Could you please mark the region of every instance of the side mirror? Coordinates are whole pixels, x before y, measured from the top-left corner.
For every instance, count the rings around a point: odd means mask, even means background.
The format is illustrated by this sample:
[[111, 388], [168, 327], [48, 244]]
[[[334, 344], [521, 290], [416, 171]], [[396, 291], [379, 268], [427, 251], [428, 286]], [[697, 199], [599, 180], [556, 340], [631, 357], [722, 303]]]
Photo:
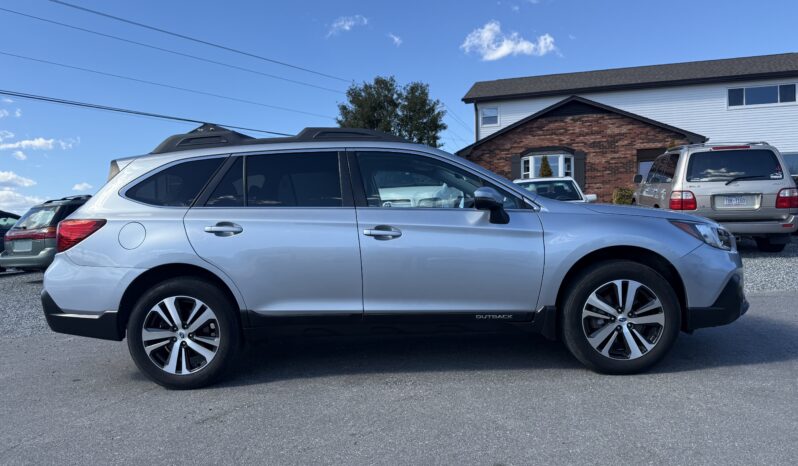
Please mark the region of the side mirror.
[[597, 201], [597, 195], [595, 194], [586, 194], [585, 197], [585, 201], [588, 203], [593, 203]]
[[504, 197], [495, 189], [491, 187], [480, 187], [474, 193], [474, 205], [476, 209], [490, 211], [490, 222], [496, 224], [505, 224], [509, 223], [509, 215], [504, 209], [503, 205], [504, 201]]
[[636, 184], [640, 184], [643, 180], [643, 178], [641, 174], [636, 174], [633, 179], [633, 182]]

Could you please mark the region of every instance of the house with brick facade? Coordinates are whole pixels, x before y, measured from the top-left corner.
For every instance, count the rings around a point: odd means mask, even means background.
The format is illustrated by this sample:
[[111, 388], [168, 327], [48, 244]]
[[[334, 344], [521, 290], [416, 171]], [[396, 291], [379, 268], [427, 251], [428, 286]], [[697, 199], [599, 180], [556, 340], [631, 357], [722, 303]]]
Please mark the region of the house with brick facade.
[[511, 179], [537, 177], [542, 159], [546, 157], [555, 176], [573, 176], [586, 191], [595, 192], [601, 202], [608, 202], [615, 187], [631, 187], [634, 174], [646, 175], [655, 157], [669, 146], [709, 141], [766, 141], [779, 148], [791, 166], [798, 172], [798, 103], [795, 96], [798, 79], [798, 53], [647, 66], [476, 82], [462, 100], [474, 105], [476, 141], [457, 153]]

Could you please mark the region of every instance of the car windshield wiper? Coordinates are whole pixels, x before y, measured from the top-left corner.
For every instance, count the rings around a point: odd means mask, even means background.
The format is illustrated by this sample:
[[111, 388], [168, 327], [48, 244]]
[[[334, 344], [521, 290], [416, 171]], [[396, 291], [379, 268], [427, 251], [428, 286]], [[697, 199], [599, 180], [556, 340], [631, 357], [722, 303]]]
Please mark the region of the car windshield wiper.
[[763, 179], [769, 179], [769, 177], [764, 175], [751, 175], [747, 176], [741, 176], [733, 178], [729, 180], [725, 183], [725, 185], [729, 185], [731, 183], [735, 181], [742, 180]]

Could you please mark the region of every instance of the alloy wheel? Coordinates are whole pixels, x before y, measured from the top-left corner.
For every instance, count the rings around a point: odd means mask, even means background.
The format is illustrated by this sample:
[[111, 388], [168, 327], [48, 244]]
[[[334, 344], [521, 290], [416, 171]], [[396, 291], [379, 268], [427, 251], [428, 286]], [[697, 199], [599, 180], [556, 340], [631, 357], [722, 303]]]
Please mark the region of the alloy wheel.
[[581, 318], [584, 333], [590, 345], [603, 356], [613, 359], [626, 360], [637, 359], [648, 353], [656, 346], [663, 334], [665, 322], [665, 313], [661, 301], [652, 290], [641, 283], [633, 280], [623, 279], [603, 284], [591, 293], [583, 307]]
[[213, 310], [200, 300], [186, 296], [174, 296], [163, 299], [150, 309], [144, 319], [142, 330], [142, 342], [145, 352], [153, 363], [162, 370], [170, 374], [179, 375], [188, 375], [201, 370], [209, 364], [216, 355], [220, 344], [219, 322]]

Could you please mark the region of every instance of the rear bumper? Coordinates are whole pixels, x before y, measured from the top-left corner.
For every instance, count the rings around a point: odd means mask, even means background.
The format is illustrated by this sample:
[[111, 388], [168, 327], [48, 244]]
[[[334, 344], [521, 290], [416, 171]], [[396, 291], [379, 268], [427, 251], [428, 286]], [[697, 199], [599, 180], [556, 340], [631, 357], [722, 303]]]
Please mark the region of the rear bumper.
[[[759, 221], [745, 222], [727, 222], [720, 220], [715, 220], [732, 233], [739, 235], [757, 235], [780, 234], [790, 234], [798, 230], [798, 223], [795, 215], [789, 215], [786, 219], [780, 220]], [[786, 227], [783, 225], [791, 225]]]
[[85, 314], [65, 313], [55, 302], [45, 290], [41, 296], [44, 313], [47, 323], [54, 332], [110, 340], [121, 341], [124, 336], [123, 332], [119, 329], [116, 311], [107, 311], [100, 314]]
[[717, 299], [710, 307], [698, 307], [688, 308], [687, 313], [687, 320], [685, 323], [685, 330], [690, 331], [700, 328], [719, 326], [731, 323], [747, 312], [749, 305], [745, 297], [743, 287], [743, 281], [741, 275], [734, 275], [729, 280]]
[[28, 255], [10, 254], [9, 251], [3, 251], [0, 255], [0, 267], [7, 268], [41, 269], [42, 270], [46, 269], [52, 262], [56, 253], [55, 248], [46, 248], [36, 255]]

